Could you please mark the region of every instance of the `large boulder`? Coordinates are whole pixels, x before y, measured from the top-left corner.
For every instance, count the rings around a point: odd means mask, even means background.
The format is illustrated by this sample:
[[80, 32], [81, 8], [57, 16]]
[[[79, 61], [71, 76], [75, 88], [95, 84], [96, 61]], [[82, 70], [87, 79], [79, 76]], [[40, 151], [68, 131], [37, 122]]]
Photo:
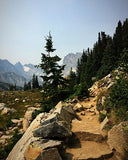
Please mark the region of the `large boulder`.
[[0, 111], [1, 111], [5, 108], [7, 107], [5, 103], [0, 103]]
[[[45, 151], [50, 148], [55, 148], [55, 147], [59, 149], [62, 147], [62, 143], [61, 141], [53, 140], [44, 139], [40, 139], [38, 140], [37, 140], [31, 143], [26, 150], [24, 154], [25, 159], [27, 160], [32, 159], [30, 160], [35, 160], [39, 159], [41, 160], [44, 159], [44, 157], [41, 159], [41, 158], [44, 154]], [[51, 159], [52, 157], [54, 153], [51, 155]]]
[[75, 113], [72, 106], [70, 105], [66, 106], [62, 106], [58, 107], [57, 108], [44, 122], [40, 124], [41, 126], [35, 130], [34, 129], [33, 135], [36, 137], [49, 138], [53, 139], [51, 138], [61, 138], [68, 137], [72, 135], [71, 128], [71, 122], [74, 117], [75, 117]]
[[1, 115], [7, 114], [10, 113], [15, 113], [17, 111], [13, 108], [8, 108], [5, 103], [0, 103], [0, 109]]
[[[17, 143], [12, 150], [7, 158], [7, 160], [13, 160], [17, 159], [20, 160], [24, 160], [24, 152], [25, 154], [26, 160], [33, 160], [31, 154], [34, 153], [35, 153], [37, 159], [35, 160], [40, 160], [44, 159], [51, 160], [61, 160], [61, 158], [58, 151], [58, 145], [60, 145], [60, 139], [63, 140], [68, 139], [66, 138], [72, 135], [71, 128], [71, 120], [75, 117], [75, 113], [71, 105], [67, 105], [69, 106], [63, 106], [57, 107], [57, 109], [52, 111], [52, 114], [48, 113], [49, 114], [43, 113], [39, 114], [36, 118], [30, 125], [22, 137]], [[39, 140], [39, 141], [36, 140], [40, 139], [39, 137], [48, 139], [48, 141], [44, 140], [43, 142]], [[26, 117], [30, 120], [30, 118], [31, 116], [26, 116], [27, 115], [28, 115], [28, 112], [25, 116], [25, 118], [27, 121]], [[35, 143], [37, 147], [34, 147], [30, 145], [34, 143]], [[49, 139], [59, 139], [56, 142]]]
[[49, 148], [51, 149], [43, 150], [37, 158], [36, 160], [62, 160], [62, 159], [59, 153], [57, 148]]
[[128, 157], [128, 121], [124, 122], [122, 122], [118, 125], [115, 125], [108, 133], [108, 141], [107, 141], [111, 149], [115, 149], [117, 154], [116, 153], [117, 160], [127, 159]]
[[26, 131], [30, 124], [32, 120], [32, 115], [37, 109], [38, 111], [38, 109], [34, 107], [30, 107], [30, 109], [29, 107], [25, 113], [23, 121], [23, 130]]
[[23, 118], [19, 118], [21, 119], [11, 119], [12, 122], [19, 127], [22, 126]]
[[44, 115], [44, 113], [42, 113], [38, 115], [33, 121], [30, 125], [28, 129], [26, 131], [22, 137], [16, 144], [13, 148], [11, 152], [9, 154], [6, 160], [17, 160], [15, 159], [20, 160], [24, 160], [24, 153], [29, 144], [34, 141], [38, 139], [38, 138], [33, 137], [33, 133], [32, 131], [41, 124], [40, 123], [40, 122], [42, 118]]
[[74, 119], [76, 115], [73, 109], [73, 106], [72, 105], [68, 105], [66, 106], [62, 106], [58, 108], [54, 111], [54, 114], [57, 114], [58, 118], [59, 116], [64, 120], [66, 120], [69, 124], [72, 120], [73, 119]]
[[66, 122], [68, 121], [55, 121], [50, 123], [49, 123], [40, 127], [33, 131], [34, 138], [35, 137], [39, 137], [53, 139], [57, 139], [64, 138], [68, 137], [72, 135], [71, 129], [71, 125], [68, 123]]

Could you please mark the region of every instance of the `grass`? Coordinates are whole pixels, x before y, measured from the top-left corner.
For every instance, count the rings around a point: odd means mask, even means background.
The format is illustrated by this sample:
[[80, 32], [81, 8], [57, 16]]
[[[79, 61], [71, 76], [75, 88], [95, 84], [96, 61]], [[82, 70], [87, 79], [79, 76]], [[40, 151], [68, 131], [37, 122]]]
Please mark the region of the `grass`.
[[[0, 103], [6, 103], [7, 107], [16, 109], [17, 112], [16, 113], [12, 113], [9, 117], [9, 115], [0, 115], [0, 122], [1, 120], [0, 126], [0, 130], [2, 129], [4, 130], [7, 124], [7, 121], [10, 117], [11, 119], [16, 118], [18, 118], [16, 119], [24, 117], [25, 111], [26, 113], [27, 108], [25, 108], [25, 105], [35, 106], [37, 102], [38, 103], [41, 104], [42, 97], [41, 96], [41, 92], [40, 94], [39, 90], [30, 90], [28, 91], [10, 91], [0, 92]], [[15, 100], [18, 99], [17, 101]], [[23, 101], [24, 100], [26, 101]]]

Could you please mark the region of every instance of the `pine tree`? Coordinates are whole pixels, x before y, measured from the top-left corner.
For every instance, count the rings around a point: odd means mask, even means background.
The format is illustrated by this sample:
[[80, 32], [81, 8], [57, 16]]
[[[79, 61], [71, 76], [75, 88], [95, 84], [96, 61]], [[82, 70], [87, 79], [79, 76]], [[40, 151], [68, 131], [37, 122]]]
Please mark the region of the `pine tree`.
[[121, 70], [125, 73], [123, 74], [128, 74], [128, 49], [125, 48], [122, 53], [121, 56], [121, 60], [120, 64]]
[[36, 88], [39, 88], [38, 76], [36, 76], [35, 81]]
[[81, 67], [80, 60], [78, 58], [76, 70], [76, 75], [77, 77], [76, 78], [77, 84], [80, 84], [80, 79], [81, 71]]
[[48, 52], [48, 56], [50, 56], [50, 52], [53, 52], [57, 49], [53, 49], [53, 45], [51, 33], [49, 31], [49, 35], [45, 38], [46, 42], [46, 46], [43, 48], [46, 48], [46, 52]]
[[36, 87], [36, 78], [35, 74], [33, 74], [32, 83], [32, 88], [35, 89]]
[[42, 63], [37, 66], [39, 67], [43, 70], [44, 74], [44, 75], [41, 76], [43, 80], [43, 89], [44, 91], [43, 96], [44, 100], [49, 99], [53, 97], [55, 97], [51, 100], [55, 101], [58, 97], [58, 92], [62, 89], [64, 88], [65, 84], [65, 78], [64, 80], [62, 72], [64, 69], [65, 65], [61, 66], [57, 63], [62, 59], [56, 55], [54, 56], [49, 55], [57, 49], [53, 49], [53, 43], [51, 34], [49, 32], [49, 34], [45, 40], [46, 40], [46, 45], [45, 47], [48, 54], [46, 54], [42, 53], [41, 62]]
[[124, 48], [128, 49], [128, 18], [124, 21], [123, 28], [123, 33], [122, 37], [123, 43], [123, 50]]
[[114, 54], [116, 58], [117, 63], [118, 62], [120, 58], [120, 56], [122, 52], [123, 48], [122, 33], [122, 24], [120, 20], [118, 23], [118, 26], [116, 27], [116, 31], [113, 37], [113, 44]]
[[73, 88], [76, 84], [76, 75], [74, 71], [73, 73], [72, 67], [69, 74], [69, 89], [73, 91]]
[[28, 84], [28, 89], [31, 89], [31, 81], [29, 81]]

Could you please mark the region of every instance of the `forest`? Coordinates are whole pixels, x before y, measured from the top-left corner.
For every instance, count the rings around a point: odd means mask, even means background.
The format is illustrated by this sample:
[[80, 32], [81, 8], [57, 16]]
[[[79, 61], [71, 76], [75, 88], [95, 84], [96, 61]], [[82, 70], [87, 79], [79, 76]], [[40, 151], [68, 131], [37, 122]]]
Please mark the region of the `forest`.
[[[49, 31], [49, 35], [45, 38], [46, 42], [45, 49], [47, 53], [48, 54], [41, 53], [42, 56], [41, 61], [41, 63], [36, 67], [40, 67], [43, 71], [44, 73], [42, 77], [43, 81], [42, 94], [43, 99], [42, 101], [43, 107], [41, 111], [49, 111], [58, 101], [63, 100], [63, 101], [71, 98], [75, 96], [79, 98], [81, 98], [85, 96], [88, 97], [89, 93], [88, 88], [96, 81], [102, 78], [111, 72], [116, 69], [123, 68], [123, 72], [127, 74], [128, 70], [127, 71], [128, 57], [128, 19], [127, 19], [122, 23], [119, 21], [114, 34], [113, 37], [107, 35], [103, 32], [98, 33], [98, 39], [95, 43], [92, 49], [83, 50], [83, 52], [82, 56], [78, 61], [77, 65], [76, 72], [73, 72], [71, 67], [70, 73], [67, 77], [63, 77], [63, 72], [65, 65], [61, 66], [57, 63], [62, 59], [56, 55], [54, 56], [53, 57], [53, 53], [56, 49], [53, 48], [53, 43], [51, 34]], [[126, 92], [125, 99], [128, 95], [127, 90]], [[121, 78], [124, 80], [124, 84], [126, 83], [124, 79], [125, 78]]]

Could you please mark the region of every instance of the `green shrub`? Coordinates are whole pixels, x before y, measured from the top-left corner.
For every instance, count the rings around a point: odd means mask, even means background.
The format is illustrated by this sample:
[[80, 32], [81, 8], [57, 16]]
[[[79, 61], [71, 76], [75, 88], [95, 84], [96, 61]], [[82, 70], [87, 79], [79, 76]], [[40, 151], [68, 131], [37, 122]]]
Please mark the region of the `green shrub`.
[[100, 121], [98, 122], [101, 122], [105, 119], [106, 115], [107, 114], [100, 113], [99, 116], [98, 120]]
[[87, 84], [88, 83], [84, 82], [80, 84], [75, 86], [74, 89], [75, 92], [73, 96], [78, 96], [78, 98], [80, 98], [85, 97], [83, 96], [89, 97], [89, 93]]
[[107, 104], [109, 108], [111, 108], [114, 112], [115, 116], [115, 120], [118, 122], [126, 120], [128, 120], [128, 79], [126, 79], [122, 76], [121, 75], [120, 79], [117, 79], [115, 84], [112, 86], [111, 91], [109, 95], [108, 102]]
[[10, 127], [14, 124], [13, 123], [11, 120], [11, 115], [8, 119], [7, 117], [6, 123], [6, 127]]
[[3, 156], [3, 158], [6, 158], [14, 146], [22, 136], [22, 134], [19, 134], [18, 130], [17, 128], [13, 134], [13, 136], [11, 140], [11, 143], [10, 143], [5, 146], [4, 145], [4, 150], [1, 150], [0, 152], [2, 152]]

